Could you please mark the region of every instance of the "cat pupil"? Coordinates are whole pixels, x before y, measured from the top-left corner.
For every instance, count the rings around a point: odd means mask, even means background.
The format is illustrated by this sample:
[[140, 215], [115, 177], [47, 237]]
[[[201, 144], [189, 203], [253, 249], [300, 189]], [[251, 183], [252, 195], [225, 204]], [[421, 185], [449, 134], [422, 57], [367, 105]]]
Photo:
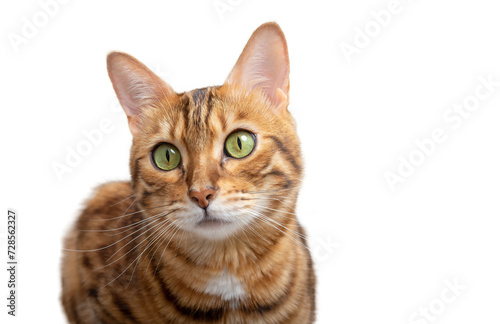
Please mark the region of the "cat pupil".
[[166, 152], [166, 158], [169, 163], [170, 161], [170, 153], [168, 149]]
[[242, 146], [240, 138], [238, 136], [237, 141], [237, 143], [240, 150], [242, 149]]

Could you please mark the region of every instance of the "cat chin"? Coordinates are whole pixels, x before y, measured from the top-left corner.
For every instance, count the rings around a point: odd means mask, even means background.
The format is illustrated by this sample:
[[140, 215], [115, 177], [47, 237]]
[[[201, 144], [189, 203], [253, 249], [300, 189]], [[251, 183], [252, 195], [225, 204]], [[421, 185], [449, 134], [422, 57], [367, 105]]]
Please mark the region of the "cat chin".
[[228, 238], [234, 235], [240, 228], [240, 226], [234, 223], [230, 223], [226, 222], [222, 223], [218, 222], [219, 223], [197, 225], [189, 229], [189, 231], [200, 237], [204, 239], [213, 240], [223, 240]]
[[234, 235], [242, 229], [246, 224], [245, 217], [235, 210], [239, 210], [234, 207], [225, 206], [221, 203], [214, 203], [208, 208], [206, 212], [197, 207], [193, 210], [189, 217], [185, 218], [181, 225], [186, 230], [204, 239], [215, 240], [224, 240]]

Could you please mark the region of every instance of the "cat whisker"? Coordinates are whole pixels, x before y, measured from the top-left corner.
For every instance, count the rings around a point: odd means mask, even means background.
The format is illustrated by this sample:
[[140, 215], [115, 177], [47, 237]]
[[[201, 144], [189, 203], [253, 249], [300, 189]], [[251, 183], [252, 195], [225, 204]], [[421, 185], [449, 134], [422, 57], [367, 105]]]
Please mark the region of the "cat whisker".
[[[111, 244], [101, 248], [96, 249], [82, 250], [64, 249], [62, 249], [66, 251], [81, 252], [94, 252], [98, 251], [103, 250], [110, 247], [115, 245], [121, 241], [134, 234], [139, 231], [145, 227], [141, 227], [141, 228], [131, 233], [117, 241]], [[166, 216], [173, 212], [177, 211], [175, 210], [174, 210], [162, 215], [162, 212], [154, 217], [158, 216], [158, 219], [159, 219], [160, 214], [162, 216]], [[155, 219], [153, 222], [156, 221]]]
[[[164, 241], [165, 241], [167, 237], [165, 236], [163, 239], [154, 244], [158, 246], [156, 247], [155, 251], [151, 254], [151, 257], [145, 272], [145, 277], [152, 261], [152, 259], [156, 253], [156, 252]], [[173, 220], [172, 225], [175, 224], [175, 220]], [[154, 246], [153, 247], [154, 249]]]
[[249, 191], [245, 191], [245, 193], [252, 194], [259, 194], [276, 192], [280, 192], [293, 190], [297, 190], [300, 188], [297, 186], [293, 186], [291, 187], [285, 188], [271, 189], [263, 190]]
[[[262, 221], [273, 227], [282, 233], [287, 236], [295, 242], [303, 247], [309, 251], [311, 251], [308, 247], [291, 235], [275, 226], [271, 223], [268, 221], [272, 219], [266, 218], [260, 215], [254, 214], [254, 216], [255, 216]], [[278, 225], [293, 233], [298, 236], [306, 238], [297, 232], [292, 230], [289, 228], [283, 225], [278, 223]]]
[[[127, 255], [141, 245], [142, 245], [143, 242], [156, 233], [160, 231], [167, 231], [171, 224], [166, 229], [162, 227], [161, 227], [156, 230], [151, 234], [144, 240], [139, 243], [122, 256], [121, 257], [106, 265], [92, 270], [96, 271], [107, 267], [108, 267], [121, 259]], [[142, 254], [142, 252], [138, 257], [133, 260], [130, 264], [120, 275], [116, 277], [113, 281], [115, 280], [123, 274], [135, 261], [139, 259]], [[111, 282], [104, 286], [104, 287], [110, 284]]]
[[[137, 222], [131, 225], [133, 225], [133, 226], [124, 230], [121, 232], [110, 234], [110, 236], [115, 236], [120, 235], [129, 231], [133, 229], [133, 227], [141, 225], [138, 223], [143, 223], [144, 221], [148, 222], [147, 221], [160, 217], [161, 217], [165, 216], [160, 214], [162, 213], [151, 216], [148, 217], [143, 220]], [[183, 208], [178, 208], [174, 210], [167, 210], [164, 212], [177, 211], [178, 211], [182, 209]]]
[[[271, 213], [269, 211], [262, 208], [264, 206], [256, 205], [251, 206], [256, 209], [255, 210], [263, 213], [264, 216], [264, 213], [266, 217], [270, 217], [270, 216], [266, 214]], [[295, 214], [291, 214], [295, 216], [292, 216], [281, 214], [280, 217], [290, 219], [296, 220], [296, 218]], [[284, 213], [284, 211], [280, 211], [276, 210], [276, 213]]]
[[[289, 229], [289, 228], [283, 225], [279, 222], [262, 213], [258, 211], [252, 211], [259, 214], [261, 214], [259, 215], [265, 219], [265, 220], [270, 221], [282, 227]], [[295, 232], [293, 233], [303, 238], [305, 238], [307, 237], [297, 232], [290, 229], [290, 231]], [[295, 219], [293, 218], [289, 217], [291, 218], [289, 219]], [[286, 217], [285, 215], [284, 217]]]
[[127, 200], [135, 195], [135, 193], [131, 195], [113, 204], [108, 206], [108, 208], [111, 207], [115, 206]]
[[[115, 281], [121, 276], [131, 267], [134, 262], [138, 261], [142, 254], [142, 252], [138, 257], [131, 262], [119, 275], [102, 287], [99, 289], [102, 289], [109, 285]], [[109, 266], [110, 265], [106, 265], [105, 267]], [[144, 253], [145, 249], [143, 252]], [[96, 268], [95, 270], [97, 270]], [[128, 255], [128, 252], [127, 253]], [[130, 284], [130, 281], [129, 282]]]
[[[123, 215], [127, 213], [127, 212], [131, 207], [131, 206], [135, 204], [138, 199], [137, 196], [132, 202], [123, 213], [122, 216], [123, 218]], [[115, 225], [116, 225], [121, 217], [117, 219], [115, 223]]]
[[[265, 238], [253, 228], [252, 223], [249, 223], [248, 224], [244, 224], [244, 225], [242, 228], [243, 234], [246, 236], [249, 243], [252, 242], [245, 233], [245, 229], [249, 229], [251, 231], [256, 235], [265, 241], [266, 243], [271, 244], [272, 244], [270, 241]], [[261, 225], [257, 223], [253, 223], [254, 224], [259, 226], [261, 230], [264, 230]], [[238, 220], [242, 223], [244, 222], [238, 219], [236, 220]]]
[[268, 217], [260, 212], [252, 210], [249, 210], [250, 213], [256, 216], [261, 217], [259, 218], [266, 221], [270, 221], [292, 232], [296, 235], [302, 238], [306, 239], [306, 236], [291, 229], [285, 226], [273, 219], [269, 217]]
[[155, 274], [157, 273], [159, 266], [165, 251], [168, 246], [173, 238], [178, 232], [180, 229], [180, 227], [178, 227], [176, 231], [176, 232], [173, 233], [172, 236], [163, 250], [163, 251], [159, 259], [158, 258], [158, 263], [154, 273]]
[[242, 232], [245, 237], [246, 237], [247, 241], [247, 242], [251, 242], [245, 232], [246, 227], [247, 229], [248, 224], [246, 224], [241, 220], [237, 218], [236, 217], [236, 221], [241, 224], [243, 225], [242, 228]]
[[[295, 197], [283, 196], [269, 195], [265, 195], [267, 196], [249, 197], [242, 197], [241, 200], [249, 201], [252, 200], [261, 200], [276, 199], [282, 201], [295, 201], [296, 199]], [[278, 199], [279, 198], [281, 199]]]
[[127, 231], [131, 229], [136, 226], [140, 225], [142, 223], [146, 222], [159, 216], [163, 216], [161, 214], [165, 212], [168, 212], [170, 210], [166, 210], [159, 213], [142, 219], [136, 222], [118, 228], [110, 229], [82, 229], [78, 231], [87, 232], [107, 232], [116, 231], [124, 229], [126, 229], [125, 231], [118, 233], [112, 235], [118, 235]]
[[296, 200], [297, 198], [293, 196], [282, 196], [273, 194], [271, 195], [266, 195], [261, 197], [257, 197], [247, 198], [250, 199], [269, 198], [280, 198], [284, 200]]
[[[294, 213], [291, 214], [296, 215], [296, 208], [294, 203], [287, 202], [286, 199], [281, 199], [269, 197], [270, 198], [262, 198], [248, 199], [251, 200], [255, 200], [274, 201], [278, 201], [291, 209]], [[259, 205], [255, 205], [253, 206], [259, 208], [264, 206]]]
[[[136, 237], [124, 245], [119, 249], [112, 255], [106, 260], [106, 264], [110, 259], [112, 259], [114, 255], [115, 255], [120, 251], [140, 236], [138, 236]], [[153, 226], [149, 229], [147, 229], [144, 233], [156, 227], [160, 226], [160, 228], [167, 222], [170, 220], [167, 218], [166, 218], [159, 223]], [[152, 235], [150, 235], [140, 243], [138, 244], [140, 244]], [[127, 253], [130, 252], [129, 250]], [[154, 233], [157, 231], [153, 232]]]
[[153, 209], [160, 208], [168, 206], [171, 206], [175, 203], [171, 202], [164, 205], [157, 206], [144, 209], [134, 212], [122, 215], [122, 216], [115, 217], [111, 218], [99, 219], [91, 220], [94, 221], [107, 221], [111, 220], [128, 216], [140, 213], [144, 211], [150, 210]]
[[296, 204], [294, 204], [296, 200], [295, 198], [284, 198], [266, 197], [255, 197], [251, 198], [247, 198], [243, 200], [250, 201], [277, 201], [281, 202], [287, 206], [290, 207], [295, 208], [294, 205]]
[[285, 210], [280, 210], [261, 205], [254, 205], [254, 207], [267, 209], [268, 210], [284, 213], [292, 215], [296, 217], [296, 214], [291, 212], [283, 211]]
[[[184, 236], [186, 232], [187, 231], [182, 231], [182, 234], [179, 240], [181, 242], [183, 242]], [[176, 250], [176, 256], [177, 254], [179, 249], [179, 245], [177, 245]]]
[[[127, 287], [129, 286], [140, 260], [140, 257], [147, 251], [149, 247], [155, 243], [159, 238], [165, 235], [168, 231], [174, 224], [175, 223], [172, 223], [168, 226], [154, 237], [154, 238], [150, 243], [140, 254], [136, 262], [136, 266], [135, 266], [131, 276], [128, 285], [127, 283]], [[146, 275], [148, 268], [149, 270], [149, 263], [148, 266], [145, 272]]]
[[289, 176], [287, 177], [297, 181], [302, 182], [304, 179], [304, 177], [295, 177], [291, 175], [287, 175]]

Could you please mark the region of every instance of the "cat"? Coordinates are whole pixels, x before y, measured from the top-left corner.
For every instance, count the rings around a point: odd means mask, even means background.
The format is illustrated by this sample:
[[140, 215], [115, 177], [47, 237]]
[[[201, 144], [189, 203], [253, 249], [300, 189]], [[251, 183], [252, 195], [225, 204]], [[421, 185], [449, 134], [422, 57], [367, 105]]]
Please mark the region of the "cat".
[[289, 62], [287, 45], [283, 32], [276, 23], [267, 23], [260, 26], [253, 34], [223, 85], [178, 93], [135, 58], [121, 52], [111, 52], [107, 58], [108, 73], [118, 98], [127, 116], [133, 139], [130, 157], [131, 181], [107, 183], [98, 187], [65, 239], [62, 266], [62, 303], [69, 323], [313, 323], [315, 319], [315, 276], [305, 234], [296, 217], [295, 208], [303, 170], [303, 164], [295, 122], [288, 110], [289, 96]]

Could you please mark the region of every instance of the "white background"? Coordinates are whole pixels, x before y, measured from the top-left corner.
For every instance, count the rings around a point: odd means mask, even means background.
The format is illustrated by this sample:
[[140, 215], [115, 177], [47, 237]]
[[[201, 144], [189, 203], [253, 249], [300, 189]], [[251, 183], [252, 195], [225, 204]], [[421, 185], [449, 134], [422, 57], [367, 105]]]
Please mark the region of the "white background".
[[[160, 75], [179, 92], [223, 82], [253, 30], [266, 21], [278, 21], [287, 37], [291, 63], [291, 111], [297, 120], [306, 168], [298, 213], [309, 234], [318, 276], [318, 323], [413, 323], [410, 319], [421, 308], [430, 308], [436, 315], [432, 322], [416, 315], [414, 323], [498, 323], [500, 319], [499, 205], [500, 155], [500, 86], [457, 126], [444, 120], [443, 114], [455, 105], [471, 99], [482, 78], [500, 81], [500, 7], [492, 0], [446, 1], [400, 0], [398, 12], [378, 31], [371, 13], [386, 9], [391, 1], [278, 1], [220, 0], [232, 8], [220, 16], [214, 6], [215, 1], [67, 1], [27, 42], [15, 47], [8, 38], [15, 34], [21, 37], [24, 25], [43, 10], [37, 0], [3, 1], [0, 10], [1, 37], [0, 84], [1, 173], [0, 210], [4, 216], [9, 207], [19, 211], [19, 315], [14, 320], [6, 316], [6, 270], [0, 275], [0, 321], [10, 323], [65, 323], [59, 303], [60, 285], [60, 261], [62, 238], [94, 186], [107, 181], [128, 179], [128, 159], [131, 137], [107, 76], [104, 58], [111, 49], [133, 54]], [[75, 149], [85, 139], [84, 132], [94, 129], [104, 120], [111, 120], [114, 129], [59, 181], [53, 169], [54, 162], [65, 163], [68, 147]], [[383, 173], [398, 173], [399, 158], [419, 157], [415, 141], [431, 138], [434, 128], [441, 128], [446, 137], [392, 192]], [[368, 43], [347, 59], [340, 46], [353, 43], [367, 24], [373, 30]], [[5, 215], [1, 222], [1, 261], [6, 264]], [[461, 287], [457, 297], [448, 290], [446, 282], [457, 280]]]

